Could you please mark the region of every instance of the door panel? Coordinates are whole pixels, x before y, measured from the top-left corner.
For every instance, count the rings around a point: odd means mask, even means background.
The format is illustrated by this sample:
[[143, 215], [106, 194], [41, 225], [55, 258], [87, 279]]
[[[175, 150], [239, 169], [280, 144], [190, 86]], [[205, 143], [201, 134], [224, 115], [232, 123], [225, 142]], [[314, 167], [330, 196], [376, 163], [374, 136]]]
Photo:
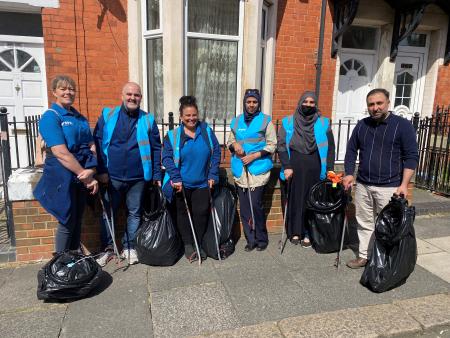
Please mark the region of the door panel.
[[421, 74], [424, 61], [424, 53], [406, 52], [399, 52], [399, 53], [396, 59], [394, 83], [393, 93], [391, 103], [391, 109], [397, 114], [408, 118], [412, 118], [413, 114], [418, 111], [420, 112], [422, 99], [421, 86], [422, 77]]
[[339, 80], [336, 115], [335, 116], [335, 120], [342, 120], [354, 122], [364, 117], [367, 109], [366, 105], [365, 98], [371, 87], [374, 56], [365, 54], [356, 54], [342, 53]]
[[[17, 135], [14, 135], [14, 129], [10, 126], [10, 135], [12, 162], [13, 167], [23, 167], [28, 165], [26, 133], [24, 122], [26, 116], [36, 115], [41, 114], [47, 106], [47, 100], [43, 43], [0, 42], [0, 106], [5, 106], [8, 110], [8, 118], [11, 122], [15, 116], [17, 123]], [[15, 150], [16, 144], [16, 136], [19, 149], [19, 157], [18, 159]]]

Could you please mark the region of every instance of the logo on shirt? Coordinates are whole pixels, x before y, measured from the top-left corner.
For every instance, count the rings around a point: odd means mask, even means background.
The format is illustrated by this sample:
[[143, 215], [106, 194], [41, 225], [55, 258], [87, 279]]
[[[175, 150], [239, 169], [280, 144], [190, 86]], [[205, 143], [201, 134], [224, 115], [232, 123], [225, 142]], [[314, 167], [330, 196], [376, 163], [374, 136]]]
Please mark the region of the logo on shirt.
[[63, 121], [61, 124], [62, 127], [66, 126], [70, 126], [74, 124], [70, 121]]

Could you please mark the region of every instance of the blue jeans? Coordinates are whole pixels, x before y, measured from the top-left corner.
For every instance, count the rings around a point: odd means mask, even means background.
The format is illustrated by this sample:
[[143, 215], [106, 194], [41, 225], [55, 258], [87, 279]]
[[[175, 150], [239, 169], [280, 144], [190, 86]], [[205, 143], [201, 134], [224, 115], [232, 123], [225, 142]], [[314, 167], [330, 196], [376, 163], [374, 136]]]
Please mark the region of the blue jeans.
[[[122, 240], [123, 248], [126, 249], [134, 249], [135, 243], [136, 232], [140, 224], [141, 218], [143, 194], [145, 186], [145, 180], [133, 181], [120, 181], [111, 179], [108, 186], [108, 193], [103, 193], [104, 202], [109, 218], [110, 216], [110, 198], [112, 201], [112, 207], [114, 216], [124, 198], [125, 200], [128, 212], [127, 221], [127, 226]], [[102, 217], [101, 241], [104, 248], [113, 244], [112, 237], [104, 219]], [[116, 222], [117, 217], [114, 217], [114, 221]]]
[[71, 214], [67, 223], [63, 224], [59, 223], [57, 229], [55, 237], [55, 248], [57, 253], [69, 250], [76, 250], [80, 248], [81, 225], [84, 209], [86, 202], [86, 189], [79, 183], [71, 182], [70, 200], [71, 206], [70, 210]]

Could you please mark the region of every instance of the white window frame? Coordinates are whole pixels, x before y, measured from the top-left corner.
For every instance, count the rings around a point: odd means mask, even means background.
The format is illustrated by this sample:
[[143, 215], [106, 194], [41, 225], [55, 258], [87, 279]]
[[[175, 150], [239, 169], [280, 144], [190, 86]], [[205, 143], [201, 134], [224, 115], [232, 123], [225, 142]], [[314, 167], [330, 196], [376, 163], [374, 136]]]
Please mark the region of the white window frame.
[[[148, 95], [149, 83], [148, 70], [147, 63], [148, 65], [147, 44], [147, 40], [163, 38], [162, 20], [163, 18], [163, 9], [162, 0], [159, 1], [159, 29], [147, 30], [147, 0], [141, 0], [141, 10], [142, 36], [142, 64], [144, 77], [142, 83], [143, 81], [143, 89], [142, 106], [144, 106], [146, 111], [149, 109], [149, 100]], [[164, 63], [164, 54], [163, 56], [163, 65]], [[162, 113], [164, 117], [164, 110]]]
[[[193, 32], [188, 32], [188, 4], [189, 0], [185, 0], [184, 3], [184, 63], [183, 82], [184, 86], [183, 91], [185, 95], [187, 95], [188, 81], [188, 39], [191, 38], [206, 39], [222, 41], [238, 42], [236, 85], [236, 97], [234, 117], [238, 115], [238, 112], [241, 107], [242, 94], [240, 85], [242, 80], [242, 55], [243, 43], [244, 21], [244, 8], [245, 0], [239, 0], [239, 21], [238, 36], [203, 33]], [[216, 125], [216, 133], [219, 128]], [[220, 123], [224, 121], [217, 121]]]

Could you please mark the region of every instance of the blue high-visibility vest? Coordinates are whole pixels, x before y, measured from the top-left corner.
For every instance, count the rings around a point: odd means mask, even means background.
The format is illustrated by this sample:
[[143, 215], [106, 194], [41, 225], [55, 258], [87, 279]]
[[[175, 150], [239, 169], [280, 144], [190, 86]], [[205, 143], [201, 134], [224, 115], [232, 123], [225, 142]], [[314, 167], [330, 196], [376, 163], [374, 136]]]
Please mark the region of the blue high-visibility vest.
[[[319, 117], [316, 121], [314, 125], [314, 133], [321, 163], [321, 168], [320, 179], [325, 179], [326, 175], [327, 156], [328, 150], [328, 144], [327, 131], [329, 127], [329, 119], [324, 117]], [[288, 155], [290, 159], [290, 153], [289, 144], [292, 138], [294, 131], [293, 120], [293, 115], [283, 117], [282, 124], [286, 132], [286, 147]], [[284, 173], [284, 169], [285, 168], [281, 167], [280, 175], [280, 179], [284, 181], [285, 179]]]
[[[139, 115], [137, 125], [136, 136], [142, 163], [144, 175], [144, 179], [149, 182], [152, 178], [152, 169], [151, 146], [149, 138], [152, 129], [154, 118], [152, 114], [144, 112], [143, 110], [139, 110]], [[103, 132], [102, 149], [107, 159], [107, 166], [109, 161], [108, 155], [108, 151], [112, 136], [119, 116], [120, 106], [118, 106], [113, 109], [107, 108], [103, 108], [102, 115], [105, 122], [105, 126]]]
[[[266, 145], [265, 133], [268, 124], [271, 120], [270, 116], [266, 115], [261, 112], [259, 112], [257, 116], [253, 118], [248, 127], [244, 120], [244, 114], [242, 114], [233, 119], [230, 125], [231, 129], [235, 136], [236, 140], [243, 148], [246, 155], [263, 150]], [[265, 156], [255, 160], [248, 165], [248, 171], [253, 175], [259, 175], [268, 172], [273, 166], [272, 158], [269, 156]], [[232, 155], [231, 162], [231, 169], [233, 174], [236, 178], [240, 178], [243, 172], [244, 165], [241, 159], [234, 154]]]

